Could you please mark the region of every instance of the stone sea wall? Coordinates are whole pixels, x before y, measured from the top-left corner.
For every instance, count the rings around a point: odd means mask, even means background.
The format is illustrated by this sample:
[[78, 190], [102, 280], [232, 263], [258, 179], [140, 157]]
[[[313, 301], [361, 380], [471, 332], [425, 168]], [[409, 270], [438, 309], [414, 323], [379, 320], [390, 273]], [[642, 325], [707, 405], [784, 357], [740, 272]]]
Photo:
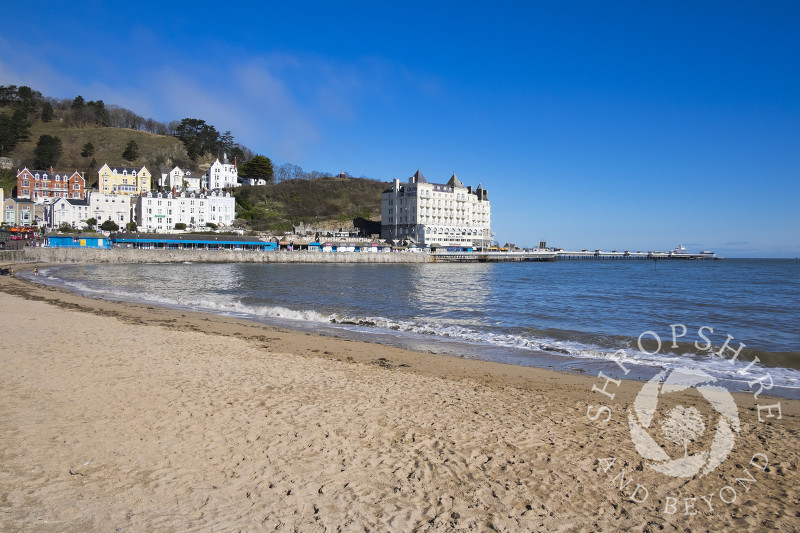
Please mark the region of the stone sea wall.
[[26, 261], [24, 248], [19, 250], [0, 250], [0, 264], [7, 264], [17, 262], [22, 262]]
[[430, 255], [422, 253], [398, 252], [329, 252], [307, 251], [270, 251], [266, 252], [237, 250], [185, 250], [114, 248], [109, 249], [29, 247], [24, 250], [24, 258], [14, 258], [18, 261], [52, 263], [171, 263], [194, 262], [224, 263], [229, 262], [272, 263], [422, 263], [431, 262]]

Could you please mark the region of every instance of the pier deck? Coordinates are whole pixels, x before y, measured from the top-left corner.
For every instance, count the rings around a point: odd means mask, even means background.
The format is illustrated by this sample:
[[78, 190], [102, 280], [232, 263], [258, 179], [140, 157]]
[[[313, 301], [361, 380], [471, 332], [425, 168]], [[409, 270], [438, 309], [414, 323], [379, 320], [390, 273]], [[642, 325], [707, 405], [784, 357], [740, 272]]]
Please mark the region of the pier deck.
[[561, 251], [556, 252], [558, 260], [624, 260], [629, 259], [660, 260], [664, 259], [675, 260], [710, 260], [719, 259], [715, 254], [708, 252], [694, 254], [688, 253], [664, 252], [630, 252], [626, 251], [622, 252], [606, 252], [597, 250], [593, 251]]
[[452, 252], [438, 251], [430, 254], [432, 262], [504, 262], [527, 261], [585, 260], [710, 260], [719, 259], [714, 253], [700, 253], [696, 254], [669, 252], [636, 252], [570, 251], [530, 250], [528, 251], [492, 251]]

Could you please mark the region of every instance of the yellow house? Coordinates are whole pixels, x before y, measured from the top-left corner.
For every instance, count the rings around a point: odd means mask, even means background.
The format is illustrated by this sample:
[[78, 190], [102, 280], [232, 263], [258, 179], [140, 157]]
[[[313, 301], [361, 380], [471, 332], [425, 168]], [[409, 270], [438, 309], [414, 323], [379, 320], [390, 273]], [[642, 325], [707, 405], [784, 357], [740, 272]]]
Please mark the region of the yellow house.
[[151, 190], [150, 180], [151, 176], [150, 172], [144, 167], [138, 168], [115, 166], [110, 166], [106, 163], [98, 170], [98, 188], [100, 193], [110, 194], [131, 195], [140, 195], [145, 194]]

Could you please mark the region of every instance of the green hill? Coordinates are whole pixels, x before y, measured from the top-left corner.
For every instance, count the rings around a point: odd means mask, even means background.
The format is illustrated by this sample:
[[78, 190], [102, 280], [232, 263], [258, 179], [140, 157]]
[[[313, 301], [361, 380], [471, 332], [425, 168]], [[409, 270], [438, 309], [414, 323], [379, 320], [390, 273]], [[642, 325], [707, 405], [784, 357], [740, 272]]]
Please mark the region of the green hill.
[[344, 178], [324, 177], [311, 180], [291, 180], [265, 186], [243, 187], [232, 190], [236, 198], [238, 216], [245, 221], [248, 227], [254, 230], [288, 231], [301, 223], [332, 229], [342, 226], [354, 225], [366, 235], [380, 233], [380, 215], [381, 193], [389, 185], [385, 182], [361, 178]]
[[[14, 173], [24, 167], [32, 168], [36, 143], [41, 135], [49, 135], [59, 137], [62, 142], [62, 154], [57, 163], [57, 170], [86, 172], [87, 186], [95, 185], [97, 178], [96, 171], [104, 163], [128, 166], [146, 166], [155, 177], [160, 166], [178, 165], [196, 170], [203, 166], [208, 167], [210, 161], [205, 160], [191, 161], [182, 142], [178, 138], [129, 129], [107, 127], [89, 126], [81, 128], [68, 126], [58, 120], [46, 123], [38, 120], [32, 123], [27, 141], [21, 142], [9, 156], [12, 160]], [[132, 162], [125, 161], [121, 156], [130, 140], [135, 141], [139, 148], [140, 157]], [[92, 157], [81, 157], [81, 150], [86, 143], [92, 143], [95, 149]], [[94, 158], [95, 166], [90, 165]]]

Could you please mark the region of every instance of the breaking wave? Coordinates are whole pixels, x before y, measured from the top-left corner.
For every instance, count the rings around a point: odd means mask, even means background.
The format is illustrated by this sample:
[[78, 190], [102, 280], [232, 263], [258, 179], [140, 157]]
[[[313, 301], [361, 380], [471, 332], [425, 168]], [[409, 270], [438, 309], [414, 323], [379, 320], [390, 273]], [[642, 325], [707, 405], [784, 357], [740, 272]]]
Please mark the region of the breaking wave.
[[[529, 334], [506, 333], [454, 324], [401, 320], [382, 317], [352, 316], [335, 313], [326, 313], [310, 309], [298, 310], [280, 306], [265, 306], [243, 303], [240, 298], [217, 294], [212, 297], [203, 291], [195, 295], [171, 297], [156, 293], [139, 293], [120, 289], [100, 290], [85, 282], [64, 280], [49, 275], [45, 272], [44, 279], [53, 284], [58, 284], [87, 295], [119, 300], [153, 303], [165, 306], [268, 321], [273, 319], [310, 325], [317, 324], [362, 331], [374, 331], [403, 336], [418, 336], [444, 343], [451, 342], [465, 343], [475, 347], [502, 348], [532, 355], [539, 353], [591, 361], [613, 361], [622, 365], [639, 365], [668, 369], [687, 366], [731, 382], [745, 383], [768, 371], [758, 363], [751, 366], [746, 376], [738, 372], [746, 363], [733, 366], [726, 359], [685, 353], [649, 354], [632, 347], [633, 342], [616, 340], [607, 346], [571, 339], [561, 339], [537, 333]], [[800, 389], [800, 371], [788, 368], [770, 368], [769, 372], [776, 386], [792, 389]]]

